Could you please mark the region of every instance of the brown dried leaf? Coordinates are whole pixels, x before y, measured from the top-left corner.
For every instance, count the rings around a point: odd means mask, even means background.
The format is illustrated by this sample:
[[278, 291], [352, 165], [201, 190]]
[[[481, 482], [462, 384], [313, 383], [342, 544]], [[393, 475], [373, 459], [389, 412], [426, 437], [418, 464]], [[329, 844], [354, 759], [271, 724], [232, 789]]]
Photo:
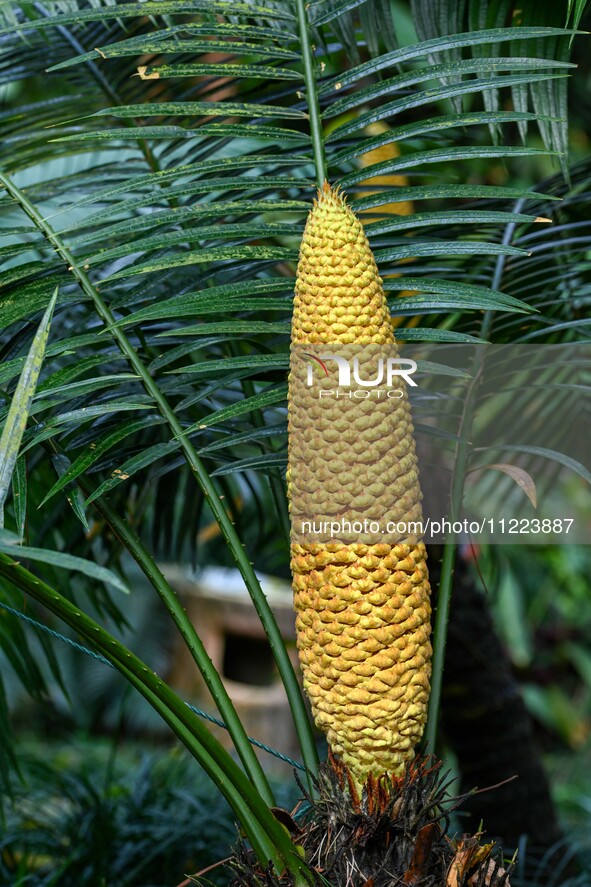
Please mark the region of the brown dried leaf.
[[143, 80], [151, 80], [160, 79], [160, 73], [157, 71], [151, 71], [148, 75], [147, 71], [149, 66], [139, 66], [137, 70], [139, 77]]
[[532, 504], [534, 508], [537, 508], [537, 494], [535, 482], [529, 473], [522, 468], [506, 463], [494, 463], [482, 467], [489, 469], [496, 469], [508, 475], [521, 488]]
[[404, 885], [416, 885], [427, 875], [426, 868], [431, 852], [433, 842], [439, 829], [438, 823], [429, 823], [422, 828], [418, 833], [411, 863], [403, 878]]
[[275, 807], [271, 807], [271, 811], [276, 819], [287, 829], [290, 834], [298, 836], [303, 833], [302, 829], [298, 826], [289, 812], [283, 808]]
[[455, 856], [448, 869], [445, 887], [462, 887], [466, 878], [485, 861], [492, 851], [494, 844], [480, 845], [478, 838], [464, 835], [455, 845]]

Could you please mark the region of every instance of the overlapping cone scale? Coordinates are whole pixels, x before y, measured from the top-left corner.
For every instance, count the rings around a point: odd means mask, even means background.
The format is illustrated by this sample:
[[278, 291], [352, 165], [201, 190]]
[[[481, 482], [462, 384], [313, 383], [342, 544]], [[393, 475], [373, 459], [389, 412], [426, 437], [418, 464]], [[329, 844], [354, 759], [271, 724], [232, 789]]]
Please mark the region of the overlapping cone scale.
[[[345, 761], [360, 786], [370, 774], [402, 773], [423, 733], [428, 702], [431, 652], [429, 586], [425, 547], [422, 543], [355, 542], [292, 542], [291, 555], [298, 650], [306, 689], [317, 725], [326, 733], [331, 750]], [[291, 349], [312, 345], [366, 345], [395, 347], [390, 315], [379, 274], [362, 225], [338, 192], [325, 185], [308, 217], [298, 263]], [[405, 396], [401, 401], [381, 404], [374, 417], [386, 427], [390, 446], [378, 448], [380, 477], [388, 479], [381, 492], [385, 509], [395, 512], [400, 489], [404, 495], [404, 512], [420, 518], [420, 493], [410, 407]], [[315, 454], [311, 451], [307, 459], [301, 445], [306, 399], [290, 377], [288, 489], [293, 502], [307, 501], [298, 484], [306, 483]], [[338, 487], [356, 489], [350, 468], [333, 474]], [[319, 415], [318, 422], [330, 422], [330, 410]]]
[[375, 261], [361, 223], [338, 192], [325, 185], [308, 217], [301, 246], [297, 272], [292, 330], [292, 344], [350, 344], [359, 345], [376, 344], [383, 345], [394, 341], [390, 315]]

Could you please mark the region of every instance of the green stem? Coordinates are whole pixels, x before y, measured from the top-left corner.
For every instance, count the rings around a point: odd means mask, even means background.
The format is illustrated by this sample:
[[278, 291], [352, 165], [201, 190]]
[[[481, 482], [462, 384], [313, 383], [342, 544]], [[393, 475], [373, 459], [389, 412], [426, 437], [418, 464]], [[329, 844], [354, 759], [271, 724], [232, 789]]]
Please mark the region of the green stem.
[[433, 661], [431, 685], [426, 729], [425, 734], [424, 747], [427, 754], [435, 754], [442, 688], [447, 632], [456, 553], [456, 542], [449, 541], [445, 544], [442, 560], [436, 612], [433, 635]]
[[121, 328], [115, 325], [115, 318], [98, 291], [61, 238], [41, 216], [22, 191], [5, 174], [0, 172], [0, 182], [51, 244], [83, 291], [94, 304], [96, 312], [106, 326], [139, 378], [145, 390], [153, 399], [158, 409], [181, 448], [189, 466], [209, 505], [244, 580], [264, 629], [285, 688], [300, 744], [303, 761], [308, 770], [309, 789], [314, 790], [311, 775], [317, 771], [318, 760], [312, 732], [302, 694], [291, 661], [274, 616], [259, 583], [258, 579], [213, 482], [167, 400]]
[[[218, 708], [246, 771], [260, 795], [269, 806], [275, 806], [275, 800], [267, 779], [246, 732], [219, 674], [208, 655], [196, 630], [174, 591], [169, 584], [156, 563], [141, 541], [122, 518], [107, 504], [103, 497], [92, 502], [121, 543], [134, 559], [160, 597], [179, 631], [197, 666]], [[88, 497], [90, 491], [82, 479], [78, 482], [84, 494]]]
[[[425, 748], [428, 753], [434, 753], [437, 734], [450, 604], [453, 585], [453, 579], [456, 556], [456, 542], [449, 541], [445, 544], [441, 566], [440, 583], [433, 635], [433, 668], [427, 725], [425, 735]], [[476, 398], [476, 391], [479, 385], [486, 355], [485, 346], [478, 346], [475, 352], [472, 369], [472, 380], [468, 389], [462, 417], [456, 454], [451, 496], [451, 516], [452, 522], [459, 512], [463, 496], [464, 479], [469, 457], [469, 442], [471, 438]], [[493, 290], [499, 290], [507, 258], [504, 254], [499, 256], [496, 262], [491, 286]], [[479, 337], [486, 340], [490, 335], [494, 315], [494, 311], [486, 311], [482, 319]], [[505, 229], [502, 244], [506, 246], [510, 244], [517, 224], [511, 221]], [[515, 206], [514, 212], [520, 212], [525, 200], [519, 200]]]
[[[431, 687], [425, 736], [425, 746], [427, 753], [434, 754], [438, 727], [448, 623], [457, 545], [453, 535], [445, 543], [441, 566], [440, 578], [433, 634], [433, 659]], [[479, 383], [480, 371], [484, 358], [483, 346], [477, 347], [474, 362], [472, 379], [468, 388], [461, 421], [455, 455], [451, 495], [450, 520], [454, 521], [459, 512], [463, 496], [464, 480], [469, 451], [469, 443], [475, 406], [474, 392]]]
[[306, 9], [305, 0], [296, 0], [298, 23], [304, 71], [304, 77], [308, 107], [311, 135], [318, 188], [322, 188], [327, 178], [327, 173], [321, 115], [315, 76], [313, 51], [310, 41], [309, 23]]
[[137, 657], [98, 624], [55, 590], [8, 556], [0, 553], [0, 575], [54, 613], [114, 665], [149, 702], [171, 727], [206, 771], [238, 816], [261, 864], [266, 865], [270, 859], [280, 874], [285, 866], [297, 879], [298, 884], [307, 884], [308, 871], [285, 830], [275, 818], [246, 776], [221, 745], [175, 693]]

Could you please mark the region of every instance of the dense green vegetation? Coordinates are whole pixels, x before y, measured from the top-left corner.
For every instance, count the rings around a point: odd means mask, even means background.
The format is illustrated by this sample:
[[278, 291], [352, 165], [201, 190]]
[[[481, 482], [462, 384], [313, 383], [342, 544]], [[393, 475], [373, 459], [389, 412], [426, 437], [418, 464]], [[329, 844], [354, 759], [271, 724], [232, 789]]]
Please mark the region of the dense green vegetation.
[[[258, 609], [289, 697], [303, 760], [311, 775], [317, 771], [316, 743], [292, 666], [254, 570], [288, 576], [288, 518], [284, 484], [289, 323], [299, 240], [317, 185], [325, 177], [343, 187], [364, 222], [386, 284], [400, 341], [589, 342], [591, 204], [589, 70], [584, 1], [407, 0], [186, 0], [133, 2], [0, 2], [0, 81], [2, 85], [0, 191], [0, 503], [0, 777], [17, 794], [7, 805], [0, 855], [4, 884], [170, 884], [227, 852], [238, 819], [260, 860], [291, 871], [296, 884], [306, 883], [307, 871], [288, 834], [269, 809], [279, 800], [177, 596], [157, 566], [164, 561], [237, 566]], [[588, 546], [482, 548], [471, 580], [486, 585], [498, 632], [511, 656], [549, 765], [569, 847], [579, 848], [591, 811], [588, 771], [591, 715], [591, 566]], [[22, 767], [25, 784], [16, 783], [20, 732], [33, 718], [42, 736], [51, 723], [62, 731], [160, 731], [181, 741], [196, 761], [169, 768], [168, 759], [125, 776], [116, 766], [97, 769], [54, 755]], [[225, 752], [196, 713], [165, 682], [170, 645], [183, 635], [233, 738], [237, 760]], [[86, 646], [115, 667], [116, 672], [24, 621], [23, 615]], [[455, 545], [443, 559], [441, 587], [451, 591]], [[84, 821], [109, 852], [94, 850], [79, 825]], [[564, 869], [538, 876], [558, 885]], [[525, 862], [515, 877], [534, 883]], [[55, 828], [69, 840], [52, 850]], [[436, 674], [441, 675], [445, 644], [439, 644]], [[148, 877], [144, 845], [155, 853]], [[572, 875], [572, 885], [589, 883], [584, 873]], [[218, 788], [204, 789], [204, 769]]]

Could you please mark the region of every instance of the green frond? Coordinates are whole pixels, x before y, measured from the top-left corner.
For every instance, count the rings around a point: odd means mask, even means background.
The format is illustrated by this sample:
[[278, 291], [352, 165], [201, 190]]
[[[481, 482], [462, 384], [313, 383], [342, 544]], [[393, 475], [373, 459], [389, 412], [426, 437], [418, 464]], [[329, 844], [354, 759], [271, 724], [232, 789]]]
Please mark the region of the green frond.
[[[465, 29], [490, 28], [501, 27], [509, 23], [516, 26], [510, 45], [511, 54], [519, 54], [526, 46], [519, 31], [524, 28], [550, 24], [562, 28], [577, 29], [584, 9], [584, 4], [568, 4], [568, 9], [547, 0], [526, 0], [515, 8], [500, 4], [470, 0], [463, 5], [447, 0], [411, 0], [419, 39], [430, 39], [445, 33], [453, 34]], [[566, 83], [557, 82], [552, 84], [534, 82], [530, 84], [515, 85], [512, 91], [513, 104], [516, 110], [526, 110], [530, 97], [535, 112], [541, 117], [551, 116], [556, 119], [554, 123], [539, 122], [540, 133], [546, 145], [564, 156], [567, 148], [567, 98]], [[541, 35], [536, 46], [536, 54], [545, 54], [557, 60], [568, 60], [573, 36], [557, 33]], [[498, 107], [498, 97], [493, 94], [487, 98], [487, 108], [495, 111]], [[525, 138], [528, 123], [524, 122], [520, 124], [520, 134]], [[564, 157], [561, 162], [563, 173], [567, 175], [568, 163]], [[480, 48], [476, 47], [472, 54], [478, 57]]]

